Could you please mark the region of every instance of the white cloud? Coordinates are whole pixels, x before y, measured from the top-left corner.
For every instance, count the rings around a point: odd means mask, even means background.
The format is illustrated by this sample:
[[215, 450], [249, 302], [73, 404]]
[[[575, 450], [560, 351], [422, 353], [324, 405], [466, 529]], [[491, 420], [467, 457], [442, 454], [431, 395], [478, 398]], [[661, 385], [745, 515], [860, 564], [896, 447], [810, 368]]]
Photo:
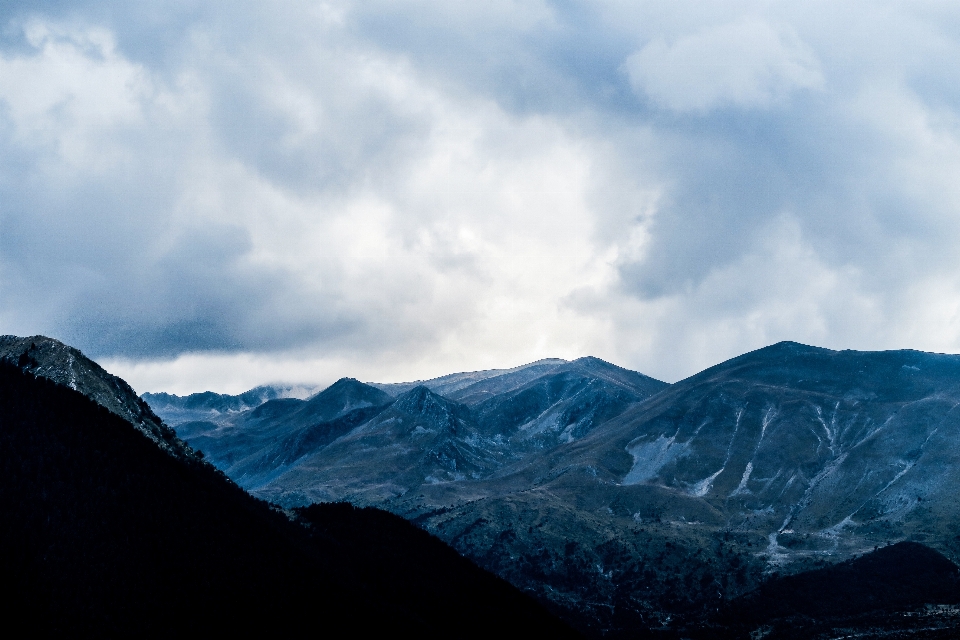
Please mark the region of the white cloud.
[[0, 97], [15, 128], [15, 142], [28, 147], [48, 147], [64, 161], [75, 166], [81, 165], [88, 169], [93, 165], [103, 170], [114, 168], [118, 161], [116, 145], [110, 144], [110, 134], [119, 128], [142, 126], [144, 121], [140, 102], [153, 92], [142, 68], [117, 54], [112, 34], [103, 28], [76, 29], [49, 25], [38, 20], [24, 26], [25, 39], [35, 51], [34, 55], [0, 57]]
[[584, 293], [576, 308], [603, 309], [617, 330], [609, 352], [629, 361], [649, 363], [644, 369], [651, 375], [674, 381], [741, 353], [785, 339], [834, 348], [871, 348], [866, 336], [874, 336], [883, 323], [877, 307], [882, 301], [862, 289], [862, 274], [853, 266], [837, 268], [820, 258], [794, 216], [783, 213], [752, 233], [747, 248], [735, 261], [714, 268], [698, 282], [673, 293], [655, 298], [640, 299], [625, 292], [601, 291], [599, 296]]
[[677, 111], [706, 111], [718, 107], [766, 108], [785, 99], [795, 90], [820, 88], [824, 81], [815, 54], [789, 29], [776, 30], [763, 20], [756, 18], [745, 18], [734, 22], [703, 29], [668, 43], [663, 37], [657, 37], [626, 59], [623, 66], [635, 91], [648, 96], [657, 103]]
[[324, 383], [342, 375], [384, 380], [432, 376], [458, 369], [512, 366], [541, 357], [591, 354], [671, 380], [773, 340], [794, 339], [832, 347], [960, 349], [957, 170], [960, 166], [960, 70], [950, 62], [960, 53], [960, 11], [925, 3], [850, 6], [743, 1], [688, 4], [676, 2], [452, 5], [420, 2], [233, 3], [229, 15], [210, 3], [154, 3], [150, 12], [102, 0], [1, 19], [0, 55], [0, 333], [48, 333], [76, 344], [129, 378], [138, 390], [240, 390], [272, 379]]
[[[134, 139], [119, 139], [136, 167], [148, 165], [164, 179], [164, 201], [153, 206], [133, 192], [107, 204], [97, 220], [69, 210], [46, 222], [33, 217], [38, 211], [8, 212], [8, 219], [30, 220], [14, 248], [26, 252], [43, 244], [45, 232], [64, 224], [92, 227], [74, 237], [59, 237], [69, 252], [43, 265], [54, 281], [72, 272], [75, 278], [39, 321], [31, 313], [13, 313], [6, 323], [20, 332], [49, 331], [102, 355], [132, 353], [180, 371], [168, 355], [198, 350], [288, 353], [291, 346], [323, 353], [321, 362], [354, 362], [359, 369], [377, 361], [386, 373], [399, 361], [410, 371], [444, 362], [519, 360], [560, 353], [574, 356], [589, 343], [591, 319], [571, 317], [557, 302], [573, 288], [615, 277], [612, 266], [595, 254], [592, 218], [586, 203], [592, 151], [552, 117], [510, 115], [488, 98], [446, 95], [400, 57], [346, 48], [339, 51], [340, 68], [330, 76], [304, 78], [302, 67], [267, 58], [244, 66], [204, 38], [198, 38], [202, 51], [216, 50], [175, 75], [173, 85], [140, 69], [138, 76], [144, 85], [167, 88], [137, 94], [144, 122]], [[275, 139], [242, 128], [248, 116], [223, 129], [218, 121], [239, 105], [222, 103], [222, 83], [231, 84], [231, 72], [254, 78], [240, 86], [249, 104], [264, 105], [254, 124], [279, 116]], [[77, 74], [119, 76], [136, 65], [117, 58], [112, 48], [87, 49], [67, 44]], [[57, 72], [62, 60], [50, 57], [41, 42], [30, 53], [4, 60], [7, 65], [33, 66], [35, 77]], [[117, 184], [83, 163], [69, 164], [70, 179], [55, 190], [71, 196], [86, 180]], [[20, 299], [28, 310], [39, 292], [31, 286], [16, 291], [7, 281], [8, 299]], [[302, 178], [279, 173], [286, 156], [301, 161]], [[151, 190], [151, 175], [135, 175], [130, 190]], [[106, 227], [119, 223], [128, 228], [128, 245]], [[19, 128], [30, 118], [12, 109], [8, 120]], [[249, 138], [275, 156], [250, 153]], [[168, 103], [196, 105], [194, 110], [163, 110]], [[257, 364], [246, 369], [254, 377], [270, 370]], [[47, 181], [49, 160], [34, 169]], [[322, 181], [331, 171], [340, 174], [329, 188]], [[137, 87], [118, 81], [114, 86], [130, 93]], [[23, 272], [28, 264], [12, 262], [10, 270]], [[154, 369], [131, 366], [130, 375]], [[213, 361], [234, 362], [226, 354]], [[161, 139], [176, 138], [172, 148]]]

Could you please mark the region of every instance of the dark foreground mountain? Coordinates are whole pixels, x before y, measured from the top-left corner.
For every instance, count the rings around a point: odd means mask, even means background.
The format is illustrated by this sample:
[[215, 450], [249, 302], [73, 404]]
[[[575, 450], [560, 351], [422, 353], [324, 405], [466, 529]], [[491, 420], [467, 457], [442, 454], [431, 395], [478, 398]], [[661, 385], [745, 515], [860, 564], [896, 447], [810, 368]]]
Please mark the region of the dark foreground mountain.
[[568, 636], [572, 633], [525, 596], [502, 581], [476, 568], [437, 540], [390, 515], [338, 506], [314, 507], [300, 514], [307, 527], [291, 522], [285, 514], [249, 496], [211, 466], [195, 458], [171, 456], [131, 423], [75, 390], [31, 373], [32, 364], [0, 363], [0, 564], [5, 591], [0, 603], [6, 627], [27, 629], [31, 635], [165, 636], [230, 632], [337, 636], [379, 634], [437, 637], [461, 636], [490, 637], [509, 634]]
[[756, 590], [731, 601], [715, 619], [715, 630], [730, 636], [752, 637], [761, 634], [770, 640], [800, 638], [835, 637], [839, 634], [855, 637], [884, 634], [888, 637], [955, 637], [960, 606], [960, 568], [942, 555], [919, 543], [901, 542], [832, 566], [789, 576], [773, 578]]
[[[480, 564], [566, 612], [569, 619], [600, 634], [677, 628], [760, 586], [768, 577], [811, 571], [905, 539], [923, 543], [954, 561], [960, 556], [960, 357], [911, 351], [867, 352], [829, 350], [782, 342], [732, 359], [670, 386], [589, 358], [569, 363], [547, 361], [495, 375], [456, 374], [419, 386], [400, 386], [395, 403], [286, 433], [286, 439], [313, 427], [327, 436], [320, 447], [296, 449], [290, 444], [243, 451], [244, 463], [217, 462], [235, 478], [256, 461], [247, 486], [258, 495], [289, 504], [344, 498], [389, 509], [431, 531]], [[210, 430], [211, 443], [224, 433]], [[227, 461], [229, 446], [216, 455]]]
[[0, 337], [0, 361], [13, 364], [23, 370], [78, 391], [112, 412], [128, 421], [167, 452], [177, 457], [189, 458], [195, 455], [152, 410], [149, 404], [138, 396], [126, 381], [108, 373], [99, 365], [85, 356], [78, 350], [53, 339], [43, 336], [22, 337], [6, 335]]

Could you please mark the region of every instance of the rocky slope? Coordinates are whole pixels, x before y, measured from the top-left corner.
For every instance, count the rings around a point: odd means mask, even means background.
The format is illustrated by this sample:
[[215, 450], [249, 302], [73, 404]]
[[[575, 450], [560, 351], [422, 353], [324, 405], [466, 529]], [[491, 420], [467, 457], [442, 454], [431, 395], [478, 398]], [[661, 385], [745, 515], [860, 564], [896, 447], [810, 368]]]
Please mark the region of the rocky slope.
[[897, 539], [945, 537], [940, 522], [957, 522], [960, 455], [954, 444], [960, 440], [960, 357], [909, 351], [867, 353], [819, 349], [783, 342], [729, 361], [678, 383], [641, 406], [610, 421], [600, 430], [535, 465], [540, 474], [567, 467], [593, 469], [622, 492], [632, 487], [661, 487], [677, 497], [678, 505], [692, 498], [709, 510], [718, 524], [729, 530], [763, 534], [767, 542], [763, 552], [772, 564], [826, 553], [852, 553]]
[[0, 337], [0, 360], [14, 365], [24, 371], [50, 380], [79, 392], [127, 421], [169, 453], [181, 457], [191, 457], [195, 455], [154, 412], [149, 404], [138, 396], [124, 380], [110, 374], [79, 351], [54, 339], [43, 336], [22, 337], [6, 335]]
[[393, 383], [369, 383], [395, 397], [418, 386], [423, 386], [440, 395], [452, 397], [454, 393], [462, 397], [462, 390], [483, 382], [479, 389], [497, 390], [506, 390], [528, 382], [551, 371], [557, 367], [565, 365], [567, 361], [560, 359], [545, 359], [510, 369], [498, 369], [455, 373], [428, 380], [419, 380], [411, 382]]

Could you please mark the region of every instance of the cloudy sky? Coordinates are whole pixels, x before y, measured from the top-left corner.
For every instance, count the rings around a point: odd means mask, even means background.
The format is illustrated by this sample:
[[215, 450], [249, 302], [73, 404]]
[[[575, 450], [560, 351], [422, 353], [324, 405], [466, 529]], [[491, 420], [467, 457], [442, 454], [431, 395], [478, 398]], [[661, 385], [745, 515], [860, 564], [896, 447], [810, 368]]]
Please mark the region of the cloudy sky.
[[833, 348], [960, 351], [960, 4], [943, 2], [529, 1], [218, 2], [183, 0], [24, 3], [0, 0], [0, 333], [50, 335], [77, 346], [142, 391], [239, 391], [270, 380], [326, 383], [344, 375], [382, 381], [422, 378], [458, 370], [507, 367], [542, 358], [593, 355], [671, 382], [745, 351], [786, 339]]

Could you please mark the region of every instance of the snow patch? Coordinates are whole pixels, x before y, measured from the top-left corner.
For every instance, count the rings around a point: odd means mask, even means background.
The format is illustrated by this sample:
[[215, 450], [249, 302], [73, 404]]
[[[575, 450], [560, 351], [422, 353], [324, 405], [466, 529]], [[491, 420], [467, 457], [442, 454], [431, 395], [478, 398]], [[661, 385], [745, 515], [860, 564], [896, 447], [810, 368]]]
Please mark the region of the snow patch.
[[728, 447], [724, 463], [718, 471], [697, 483], [693, 486], [692, 495], [698, 497], [702, 497], [706, 495], [712, 487], [714, 481], [725, 469], [731, 458], [734, 446], [741, 422], [742, 417], [745, 411], [745, 407], [741, 407], [737, 413], [734, 429]]
[[634, 458], [634, 465], [622, 480], [622, 485], [634, 485], [654, 478], [664, 466], [688, 452], [689, 448], [687, 443], [675, 444], [675, 437], [666, 437], [661, 435], [655, 441], [649, 442], [629, 443], [625, 450]]
[[764, 413], [761, 424], [761, 435], [757, 445], [759, 448], [759, 441], [763, 440], [766, 431], [768, 427], [777, 416], [777, 410], [772, 406], [768, 406]]
[[851, 515], [847, 515], [842, 521], [831, 527], [822, 530], [821, 534], [827, 537], [834, 538], [841, 536], [844, 528], [856, 526], [856, 524], [852, 519]]
[[778, 532], [772, 532], [767, 537], [768, 541], [768, 545], [762, 554], [767, 556], [767, 561], [769, 565], [774, 566], [782, 565], [788, 558], [788, 550], [780, 545], [777, 538]]
[[746, 487], [752, 473], [753, 467], [752, 462], [748, 462], [745, 469], [740, 482], [736, 489], [730, 494], [731, 497], [749, 492]]
[[709, 492], [712, 487], [714, 480], [724, 471], [725, 466], [716, 472], [694, 485], [692, 494], [697, 497], [703, 497]]

